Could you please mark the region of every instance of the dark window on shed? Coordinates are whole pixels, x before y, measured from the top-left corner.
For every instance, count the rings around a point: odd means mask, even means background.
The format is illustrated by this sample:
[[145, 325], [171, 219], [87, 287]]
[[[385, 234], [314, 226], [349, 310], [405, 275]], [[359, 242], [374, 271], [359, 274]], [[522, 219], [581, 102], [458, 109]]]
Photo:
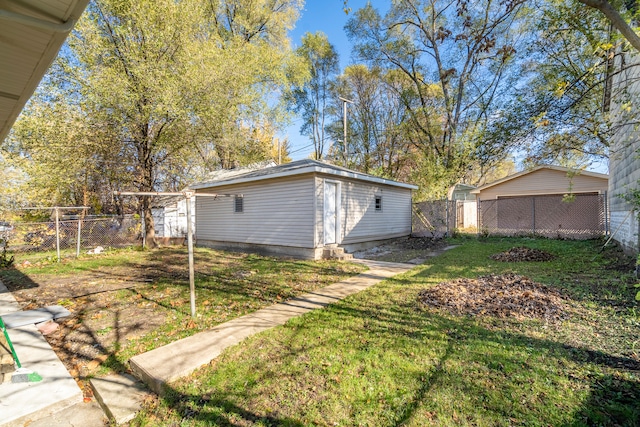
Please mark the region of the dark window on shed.
[[375, 210], [378, 211], [382, 211], [382, 196], [375, 196]]
[[243, 196], [239, 195], [236, 195], [235, 197], [234, 210], [235, 213], [242, 213], [243, 211]]

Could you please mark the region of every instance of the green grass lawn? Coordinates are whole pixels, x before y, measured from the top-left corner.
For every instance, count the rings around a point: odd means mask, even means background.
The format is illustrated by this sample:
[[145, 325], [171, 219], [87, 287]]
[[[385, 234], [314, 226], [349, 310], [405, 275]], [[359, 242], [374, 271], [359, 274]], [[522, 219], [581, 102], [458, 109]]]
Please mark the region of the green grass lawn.
[[60, 320], [61, 330], [47, 337], [69, 371], [79, 380], [115, 371], [127, 371], [127, 362], [132, 357], [281, 301], [321, 288], [366, 270], [365, 266], [335, 261], [319, 261], [284, 259], [251, 254], [226, 252], [203, 248], [195, 248], [196, 318], [191, 317], [186, 247], [168, 247], [145, 251], [130, 249], [112, 250], [98, 256], [82, 255], [79, 259], [43, 260], [9, 269], [0, 269], [0, 277], [23, 307], [28, 309], [60, 303], [71, 311], [72, 317]]
[[[166, 396], [148, 402], [132, 424], [143, 426], [275, 426], [401, 426], [640, 426], [640, 309], [635, 300], [632, 277], [616, 269], [615, 251], [608, 249], [599, 254], [602, 242], [588, 242], [494, 238], [485, 240], [465, 239], [452, 241], [460, 246], [414, 269], [328, 307], [289, 321], [286, 325], [251, 338], [223, 353], [213, 364], [172, 385]], [[416, 297], [421, 290], [452, 279], [510, 272], [521, 274], [560, 290], [568, 301], [570, 316], [560, 323], [454, 315], [420, 306]], [[554, 261], [539, 263], [503, 263], [490, 260], [489, 255], [522, 245], [551, 252], [558, 257]]]

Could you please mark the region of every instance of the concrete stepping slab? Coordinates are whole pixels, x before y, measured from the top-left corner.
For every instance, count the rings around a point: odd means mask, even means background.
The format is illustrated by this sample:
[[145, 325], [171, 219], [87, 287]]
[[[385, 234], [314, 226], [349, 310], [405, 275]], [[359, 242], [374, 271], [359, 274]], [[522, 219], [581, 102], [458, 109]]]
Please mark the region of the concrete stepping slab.
[[7, 329], [10, 329], [31, 324], [43, 323], [49, 320], [54, 320], [58, 318], [67, 317], [71, 315], [70, 311], [61, 306], [58, 305], [54, 306], [49, 306], [31, 310], [21, 311], [16, 311], [6, 314], [0, 315]]
[[105, 410], [107, 416], [119, 425], [128, 422], [133, 419], [140, 408], [144, 399], [150, 394], [149, 390], [139, 381], [131, 375], [123, 374], [115, 374], [100, 378], [94, 378], [90, 380], [91, 385], [94, 391], [95, 398]]
[[409, 270], [416, 266], [408, 264], [363, 260], [357, 260], [357, 262], [367, 265], [369, 270], [360, 275], [349, 278], [321, 289], [284, 302], [276, 304], [217, 326], [209, 330], [174, 342], [154, 350], [132, 357], [129, 362], [133, 373], [155, 392], [162, 395], [164, 391], [164, 385], [190, 374], [199, 368], [208, 364], [221, 354], [226, 348], [236, 344], [250, 336], [283, 324], [292, 318], [340, 300], [374, 285], [384, 279]]
[[[61, 411], [58, 411], [46, 417], [38, 419], [29, 423], [27, 427], [99, 427], [108, 425], [108, 420], [99, 403], [94, 400], [87, 402], [81, 402], [68, 407]], [[27, 426], [26, 422], [23, 426]]]
[[0, 426], [22, 426], [32, 421], [55, 413], [83, 400], [82, 392], [67, 370], [45, 339], [33, 324], [16, 328], [10, 329], [10, 337], [22, 366], [39, 374], [43, 378], [40, 382], [4, 383], [0, 385]]
[[[30, 424], [37, 420], [59, 412], [83, 400], [82, 391], [45, 339], [33, 324], [13, 328], [8, 332], [19, 359], [23, 367], [38, 373], [43, 379], [38, 382], [6, 383], [0, 384], [0, 427], [22, 426]], [[20, 305], [0, 280], [0, 313], [20, 312]]]

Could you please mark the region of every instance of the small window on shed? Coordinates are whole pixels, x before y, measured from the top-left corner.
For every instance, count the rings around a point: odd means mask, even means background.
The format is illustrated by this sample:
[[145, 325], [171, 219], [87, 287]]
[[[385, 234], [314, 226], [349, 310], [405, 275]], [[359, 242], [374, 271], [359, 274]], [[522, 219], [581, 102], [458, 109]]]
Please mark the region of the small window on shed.
[[243, 211], [243, 196], [241, 195], [237, 195], [235, 196], [234, 211], [236, 213], [242, 213]]
[[382, 196], [375, 196], [375, 210], [378, 211], [382, 211]]

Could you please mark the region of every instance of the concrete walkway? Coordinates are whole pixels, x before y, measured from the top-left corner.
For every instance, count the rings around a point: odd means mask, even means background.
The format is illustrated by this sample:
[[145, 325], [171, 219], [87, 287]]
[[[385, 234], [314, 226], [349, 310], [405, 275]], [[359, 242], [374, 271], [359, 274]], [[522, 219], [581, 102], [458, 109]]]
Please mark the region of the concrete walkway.
[[[73, 378], [68, 372], [48, 343], [38, 330], [34, 324], [9, 329], [8, 333], [22, 366], [37, 373], [42, 377], [42, 381], [32, 383], [28, 382], [16, 383], [8, 382], [0, 384], [0, 425], [21, 426], [29, 423], [35, 417], [44, 417], [55, 413], [70, 406], [83, 401], [83, 394]], [[20, 307], [12, 295], [0, 281], [0, 314], [6, 314], [21, 311]]]
[[[283, 324], [289, 319], [335, 302], [372, 286], [385, 279], [409, 270], [417, 265], [364, 260], [353, 260], [369, 267], [368, 271], [291, 300], [268, 307], [197, 334], [132, 358], [130, 364], [132, 371], [154, 392], [162, 394], [164, 385], [183, 377], [214, 360], [225, 349], [240, 342], [250, 336]], [[31, 427], [58, 426], [91, 427], [105, 424], [102, 414], [95, 411], [95, 404], [80, 403], [70, 406], [83, 398], [80, 391], [71, 378], [75, 388], [74, 393], [61, 394], [57, 406], [35, 407], [33, 401], [36, 395], [59, 395], [53, 392], [58, 380], [67, 384], [70, 375], [65, 371], [50, 377], [54, 383], [14, 384], [0, 384], [0, 426], [21, 426], [27, 424]], [[148, 391], [135, 378], [125, 375], [114, 375], [91, 381], [96, 397], [109, 417], [120, 424], [128, 421], [134, 417]], [[22, 385], [30, 394], [14, 398], [9, 388]], [[53, 413], [56, 408], [64, 411]], [[49, 351], [57, 359], [50, 347]], [[45, 338], [39, 337], [46, 344]]]
[[374, 285], [384, 279], [409, 270], [416, 265], [359, 260], [355, 260], [368, 266], [369, 270], [364, 273], [282, 303], [276, 304], [230, 321], [208, 330], [157, 349], [134, 357], [130, 361], [130, 366], [136, 376], [144, 381], [150, 389], [161, 395], [163, 385], [188, 375], [197, 369], [210, 363], [226, 348], [236, 344], [248, 337], [258, 333], [283, 324], [290, 319], [315, 309], [323, 307]]

